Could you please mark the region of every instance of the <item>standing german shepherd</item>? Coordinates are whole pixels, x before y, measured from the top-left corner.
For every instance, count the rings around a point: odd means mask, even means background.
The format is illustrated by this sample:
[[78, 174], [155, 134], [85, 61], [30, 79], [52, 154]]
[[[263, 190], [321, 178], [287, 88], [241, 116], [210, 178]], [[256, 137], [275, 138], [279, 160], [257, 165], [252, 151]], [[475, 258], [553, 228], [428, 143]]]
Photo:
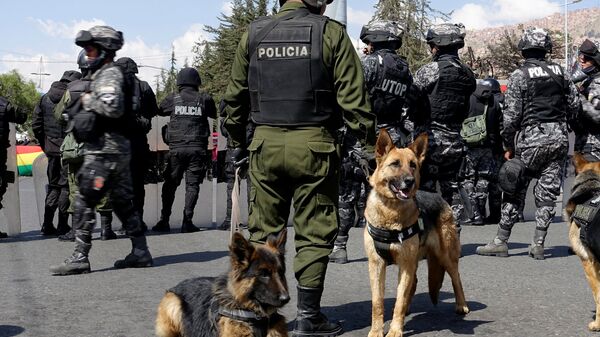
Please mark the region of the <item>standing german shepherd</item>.
[[156, 321], [156, 335], [162, 337], [231, 337], [235, 336], [254, 337], [288, 337], [285, 318], [277, 313], [278, 309], [284, 306], [290, 299], [285, 274], [284, 254], [287, 233], [284, 229], [277, 238], [271, 235], [264, 246], [254, 246], [245, 239], [242, 234], [235, 232], [229, 247], [230, 251], [231, 268], [229, 272], [216, 278], [196, 278], [184, 280], [166, 293], [159, 305]]
[[439, 194], [418, 191], [420, 176], [419, 170], [424, 159], [428, 143], [427, 134], [422, 134], [407, 148], [396, 148], [386, 130], [382, 128], [376, 144], [376, 157], [377, 167], [370, 179], [372, 190], [368, 198], [365, 215], [368, 224], [364, 233], [364, 242], [368, 260], [372, 297], [372, 325], [368, 337], [384, 337], [384, 289], [387, 264], [395, 264], [399, 266], [399, 284], [392, 322], [387, 337], [403, 336], [404, 318], [416, 289], [416, 273], [419, 261], [423, 256], [427, 256], [429, 275], [429, 293], [433, 304], [437, 303], [445, 272], [450, 275], [456, 299], [456, 314], [467, 314], [469, 310], [466, 303], [458, 268], [460, 253], [460, 246], [451, 209]]
[[596, 319], [588, 324], [589, 331], [600, 331], [600, 265], [599, 261], [600, 255], [600, 222], [596, 222], [598, 217], [594, 216], [600, 205], [600, 162], [588, 162], [581, 154], [574, 154], [573, 161], [577, 175], [573, 186], [571, 195], [565, 209], [566, 221], [570, 223], [569, 230], [569, 239], [573, 250], [580, 258], [596, 304]]

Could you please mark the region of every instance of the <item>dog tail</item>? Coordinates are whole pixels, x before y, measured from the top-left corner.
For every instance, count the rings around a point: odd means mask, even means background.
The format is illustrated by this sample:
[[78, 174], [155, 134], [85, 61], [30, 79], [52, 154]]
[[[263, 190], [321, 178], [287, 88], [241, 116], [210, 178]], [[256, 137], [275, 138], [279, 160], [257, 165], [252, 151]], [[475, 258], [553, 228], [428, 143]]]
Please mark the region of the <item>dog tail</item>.
[[171, 292], [167, 292], [159, 304], [155, 328], [156, 335], [160, 337], [178, 337], [183, 336], [183, 323], [182, 302], [178, 296]]
[[441, 264], [437, 256], [436, 256], [431, 252], [427, 254], [428, 270], [428, 282], [430, 299], [435, 306], [438, 303], [440, 290], [444, 279], [445, 274], [445, 270]]

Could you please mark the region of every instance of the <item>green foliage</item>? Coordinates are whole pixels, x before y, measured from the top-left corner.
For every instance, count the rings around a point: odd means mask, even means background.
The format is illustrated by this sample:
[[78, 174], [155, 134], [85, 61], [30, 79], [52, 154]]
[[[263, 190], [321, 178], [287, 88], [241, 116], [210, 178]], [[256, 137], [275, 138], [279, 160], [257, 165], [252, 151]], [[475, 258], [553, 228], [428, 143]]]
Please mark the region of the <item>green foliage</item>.
[[436, 19], [448, 20], [448, 15], [432, 8], [429, 0], [379, 0], [375, 7], [376, 12], [373, 19], [388, 20], [392, 20], [401, 23], [405, 29], [405, 33], [402, 46], [397, 52], [405, 58], [413, 72], [431, 60], [431, 56], [428, 45], [426, 43], [425, 38], [427, 31]]
[[194, 56], [193, 65], [199, 69], [200, 75], [203, 81], [203, 88], [214, 97], [217, 102], [222, 98], [226, 90], [229, 80], [231, 69], [238, 45], [242, 35], [246, 31], [249, 24], [258, 17], [267, 15], [269, 12], [269, 4], [274, 3], [271, 12], [275, 11], [277, 1], [271, 0], [234, 0], [232, 4], [232, 10], [230, 15], [222, 13], [219, 18], [220, 23], [218, 27], [206, 26], [205, 31], [212, 35], [213, 39], [210, 41], [197, 41], [193, 50]]
[[176, 64], [177, 64], [177, 60], [175, 56], [175, 52], [173, 47], [170, 60], [170, 68], [167, 70], [162, 70], [160, 75], [161, 83], [156, 91], [157, 102], [160, 102], [167, 96], [171, 93], [177, 91], [176, 79], [178, 71]]
[[31, 127], [32, 118], [31, 117], [36, 104], [39, 102], [41, 96], [37, 91], [34, 83], [30, 80], [26, 81], [15, 69], [5, 74], [0, 74], [0, 95], [8, 99], [11, 104], [17, 107], [22, 111], [26, 112], [28, 116], [27, 122], [22, 125], [17, 125], [17, 129], [22, 132], [27, 132], [33, 139], [33, 133]]

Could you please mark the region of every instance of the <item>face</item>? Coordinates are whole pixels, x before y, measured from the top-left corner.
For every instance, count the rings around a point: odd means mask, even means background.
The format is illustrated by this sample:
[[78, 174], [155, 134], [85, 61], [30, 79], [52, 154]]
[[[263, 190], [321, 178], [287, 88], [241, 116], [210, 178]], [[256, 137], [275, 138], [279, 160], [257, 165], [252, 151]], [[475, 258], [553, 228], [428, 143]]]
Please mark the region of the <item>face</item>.
[[93, 60], [99, 56], [99, 52], [98, 48], [92, 45], [88, 45], [84, 47], [84, 49], [86, 53], [86, 55], [89, 60]]
[[579, 64], [583, 70], [589, 67], [595, 66], [595, 65], [594, 61], [590, 58], [589, 58], [582, 54], [579, 54], [578, 59]]

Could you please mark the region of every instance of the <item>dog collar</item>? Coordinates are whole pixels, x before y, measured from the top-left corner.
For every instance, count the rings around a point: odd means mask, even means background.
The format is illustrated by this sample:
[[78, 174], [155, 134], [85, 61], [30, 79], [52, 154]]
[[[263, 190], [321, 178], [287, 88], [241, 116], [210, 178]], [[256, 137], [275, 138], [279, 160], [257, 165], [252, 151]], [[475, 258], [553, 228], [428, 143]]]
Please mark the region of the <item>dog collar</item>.
[[267, 337], [268, 325], [271, 316], [258, 316], [255, 312], [247, 310], [237, 309], [228, 309], [221, 306], [218, 309], [218, 314], [225, 317], [229, 318], [233, 320], [240, 321], [248, 323], [251, 327], [253, 331], [253, 336], [262, 337]]

